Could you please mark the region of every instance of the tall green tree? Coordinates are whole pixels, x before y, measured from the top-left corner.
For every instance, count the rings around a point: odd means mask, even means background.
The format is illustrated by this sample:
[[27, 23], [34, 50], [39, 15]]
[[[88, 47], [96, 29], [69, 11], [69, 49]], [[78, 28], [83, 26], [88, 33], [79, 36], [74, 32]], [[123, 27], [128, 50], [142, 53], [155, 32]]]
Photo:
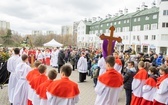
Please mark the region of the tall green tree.
[[12, 45], [13, 43], [12, 39], [11, 41], [12, 33], [10, 29], [8, 29], [6, 35], [4, 36], [2, 36], [2, 38], [4, 41], [4, 43], [2, 44], [7, 45]]

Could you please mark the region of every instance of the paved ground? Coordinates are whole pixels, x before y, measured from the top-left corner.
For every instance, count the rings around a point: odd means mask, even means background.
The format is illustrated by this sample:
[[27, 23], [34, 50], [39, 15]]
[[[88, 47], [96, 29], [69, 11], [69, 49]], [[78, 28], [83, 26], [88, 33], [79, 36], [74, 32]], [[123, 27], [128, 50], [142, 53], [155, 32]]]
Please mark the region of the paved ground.
[[[94, 91], [93, 82], [91, 78], [89, 77], [87, 77], [86, 82], [82, 83], [78, 83], [80, 91], [80, 100], [78, 104], [76, 105], [94, 105], [94, 100], [95, 102], [96, 95]], [[7, 93], [7, 87], [8, 89], [7, 85], [4, 85], [3, 89], [0, 89], [0, 105], [9, 105]], [[124, 105], [125, 103], [125, 97], [124, 90], [123, 90], [120, 95], [119, 102], [119, 104], [117, 105]], [[76, 82], [78, 82], [78, 73], [77, 71], [73, 71], [71, 76], [70, 79]], [[60, 78], [60, 74], [59, 76], [56, 78]], [[49, 69], [51, 69], [50, 67]]]

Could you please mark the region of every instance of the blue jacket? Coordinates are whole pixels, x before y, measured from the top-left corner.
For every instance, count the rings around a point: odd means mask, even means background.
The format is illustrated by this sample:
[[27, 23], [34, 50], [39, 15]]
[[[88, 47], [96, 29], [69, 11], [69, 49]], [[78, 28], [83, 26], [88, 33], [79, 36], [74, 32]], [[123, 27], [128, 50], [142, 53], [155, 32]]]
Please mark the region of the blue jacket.
[[156, 65], [158, 66], [162, 65], [163, 56], [159, 56], [156, 60]]

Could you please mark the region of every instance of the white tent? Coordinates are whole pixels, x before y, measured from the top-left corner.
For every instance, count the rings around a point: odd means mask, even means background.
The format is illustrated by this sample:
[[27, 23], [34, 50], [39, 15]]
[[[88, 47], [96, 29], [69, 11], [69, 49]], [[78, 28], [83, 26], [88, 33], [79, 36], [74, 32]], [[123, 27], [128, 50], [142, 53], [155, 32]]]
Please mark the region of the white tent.
[[60, 47], [64, 45], [60, 43], [59, 43], [53, 39], [52, 40], [42, 45], [46, 46], [55, 47]]

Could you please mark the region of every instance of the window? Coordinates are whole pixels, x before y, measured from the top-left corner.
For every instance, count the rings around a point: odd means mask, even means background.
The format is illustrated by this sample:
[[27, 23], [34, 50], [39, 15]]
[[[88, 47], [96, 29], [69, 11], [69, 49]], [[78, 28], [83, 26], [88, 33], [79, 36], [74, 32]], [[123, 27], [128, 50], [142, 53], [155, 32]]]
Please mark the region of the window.
[[103, 27], [103, 25], [100, 26]]
[[116, 25], [116, 22], [114, 22], [114, 25]]
[[140, 17], [139, 16], [138, 21], [140, 21]]
[[123, 40], [125, 40], [125, 36], [123, 36]]
[[140, 40], [140, 38], [138, 34], [137, 39], [139, 42]]
[[112, 26], [112, 22], [110, 25]]
[[122, 30], [122, 32], [128, 32], [129, 31], [129, 27], [123, 27]]
[[144, 30], [149, 30], [149, 24], [145, 24], [147, 25], [144, 25]]
[[103, 30], [100, 30], [100, 34], [104, 33], [103, 32]]
[[157, 29], [157, 23], [153, 24], [151, 24], [151, 30], [153, 30]]
[[147, 16], [146, 15], [145, 20], [149, 20], [149, 16]]
[[145, 35], [144, 38], [144, 40], [148, 40], [148, 35]]
[[140, 31], [140, 25], [136, 26], [133, 26], [133, 31]]
[[163, 16], [168, 15], [168, 10], [163, 10], [163, 15], [165, 15]]
[[128, 36], [126, 36], [126, 40], [128, 40]]
[[162, 27], [164, 28], [168, 28], [168, 23], [164, 23], [166, 22], [162, 23]]
[[124, 23], [126, 23], [126, 20], [124, 20]]
[[106, 33], [108, 33], [108, 31], [110, 30], [106, 29]]
[[133, 40], [137, 39], [136, 38], [136, 36], [133, 36]]
[[161, 40], [167, 41], [168, 39], [168, 34], [162, 34], [161, 36]]
[[134, 22], [136, 22], [136, 18], [134, 18]]
[[162, 23], [162, 27], [165, 27], [165, 23]]
[[127, 20], [127, 23], [129, 23], [129, 20]]
[[155, 15], [157, 14], [153, 15], [153, 19], [157, 19], [157, 15]]
[[118, 21], [118, 24], [122, 23], [120, 22], [122, 21]]
[[98, 32], [98, 30], [95, 30], [95, 34], [99, 33]]
[[155, 40], [156, 39], [156, 35], [152, 35], [152, 40]]
[[116, 32], [121, 32], [121, 28], [119, 27], [118, 27]]
[[109, 23], [107, 23], [107, 26], [109, 26]]

